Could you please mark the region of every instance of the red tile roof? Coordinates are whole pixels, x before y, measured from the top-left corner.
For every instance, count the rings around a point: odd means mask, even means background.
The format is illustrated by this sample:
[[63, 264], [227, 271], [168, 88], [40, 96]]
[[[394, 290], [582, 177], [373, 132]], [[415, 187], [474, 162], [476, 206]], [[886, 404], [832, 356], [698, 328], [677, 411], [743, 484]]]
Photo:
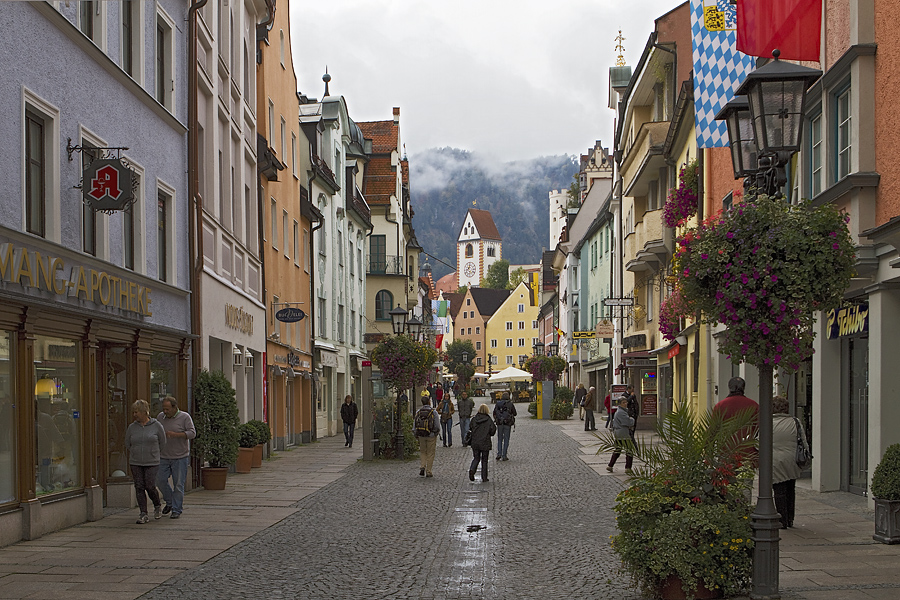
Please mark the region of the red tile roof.
[[398, 194], [395, 168], [391, 164], [391, 153], [398, 150], [398, 124], [394, 120], [385, 121], [357, 122], [365, 138], [372, 140], [372, 155], [366, 168], [363, 186], [363, 192], [370, 205], [384, 205], [389, 204], [391, 196]]
[[501, 240], [502, 239], [489, 211], [480, 209], [471, 208], [468, 211], [472, 218], [476, 228], [479, 234], [482, 239]]
[[389, 153], [398, 149], [399, 125], [392, 120], [387, 121], [356, 122], [362, 131], [364, 138], [372, 140], [372, 149], [373, 153]]
[[458, 288], [456, 285], [456, 272], [454, 271], [440, 278], [435, 284], [436, 290], [439, 292], [444, 292], [445, 296], [449, 293], [455, 293]]

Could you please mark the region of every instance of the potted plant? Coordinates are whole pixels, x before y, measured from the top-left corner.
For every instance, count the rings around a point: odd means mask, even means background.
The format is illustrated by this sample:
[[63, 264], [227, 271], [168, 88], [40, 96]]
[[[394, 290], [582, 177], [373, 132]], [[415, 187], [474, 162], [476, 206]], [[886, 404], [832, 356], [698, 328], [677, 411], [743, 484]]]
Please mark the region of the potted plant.
[[893, 444], [887, 448], [872, 477], [871, 491], [875, 501], [875, 534], [872, 539], [887, 544], [893, 544], [900, 543], [900, 444]]
[[235, 471], [238, 473], [250, 473], [253, 462], [254, 449], [257, 445], [258, 439], [258, 433], [256, 427], [248, 423], [240, 424], [238, 429], [239, 441], [239, 452], [237, 460], [235, 464]]
[[248, 421], [247, 424], [255, 429], [257, 434], [257, 441], [254, 447], [252, 467], [257, 468], [262, 466], [263, 450], [265, 446], [271, 439], [271, 431], [267, 423], [256, 419]]
[[[657, 442], [640, 441], [632, 447], [637, 465], [626, 489], [617, 496], [615, 508], [618, 533], [612, 537], [612, 547], [622, 560], [622, 568], [646, 594], [666, 598], [710, 598], [743, 593], [749, 586], [752, 572], [751, 505], [745, 492], [752, 477], [752, 467], [741, 465], [741, 459], [757, 442], [737, 434], [753, 422], [749, 412], [726, 420], [721, 414], [710, 412], [695, 418], [690, 410], [679, 408], [665, 415], [656, 427]], [[617, 446], [613, 433], [608, 431], [600, 435], [600, 451], [613, 452]]]
[[239, 443], [238, 433], [239, 419], [234, 389], [222, 372], [212, 372], [201, 370], [194, 385], [194, 396], [197, 406], [194, 417], [194, 421], [197, 435], [191, 446], [192, 454], [202, 462], [208, 463], [208, 467], [201, 467], [201, 482], [206, 489], [224, 489], [228, 467], [236, 461], [238, 453]]
[[565, 420], [572, 416], [574, 410], [572, 402], [574, 395], [574, 390], [565, 386], [560, 386], [555, 389], [555, 395], [550, 407], [550, 418], [554, 420]]

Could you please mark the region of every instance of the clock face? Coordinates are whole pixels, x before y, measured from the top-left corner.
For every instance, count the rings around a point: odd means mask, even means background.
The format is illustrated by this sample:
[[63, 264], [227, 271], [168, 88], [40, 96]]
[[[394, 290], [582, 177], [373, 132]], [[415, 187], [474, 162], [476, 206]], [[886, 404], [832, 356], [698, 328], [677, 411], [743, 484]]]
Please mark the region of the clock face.
[[470, 261], [471, 262], [467, 262], [464, 268], [464, 274], [468, 277], [474, 277], [476, 270], [475, 263]]

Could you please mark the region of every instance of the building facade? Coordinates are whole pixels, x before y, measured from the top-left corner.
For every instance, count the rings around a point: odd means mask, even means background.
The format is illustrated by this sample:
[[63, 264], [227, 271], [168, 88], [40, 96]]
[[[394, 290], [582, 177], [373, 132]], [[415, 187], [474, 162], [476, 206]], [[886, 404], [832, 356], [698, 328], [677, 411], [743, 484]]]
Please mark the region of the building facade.
[[489, 266], [502, 258], [502, 239], [489, 211], [478, 209], [469, 209], [461, 227], [457, 244], [457, 289], [462, 286], [471, 287], [477, 287], [486, 276]]
[[[187, 3], [163, 0], [156, 3], [11, 3], [2, 7], [9, 30], [0, 43], [5, 75], [0, 82], [0, 103], [7, 117], [0, 126], [8, 142], [1, 151], [6, 159], [0, 203], [0, 491], [0, 545], [32, 538], [84, 521], [102, 518], [104, 507], [132, 507], [134, 498], [123, 440], [134, 400], [147, 399], [154, 417], [167, 393], [188, 402], [191, 329], [186, 134], [188, 113], [184, 23], [188, 10]], [[38, 40], [44, 51], [28, 51]]]

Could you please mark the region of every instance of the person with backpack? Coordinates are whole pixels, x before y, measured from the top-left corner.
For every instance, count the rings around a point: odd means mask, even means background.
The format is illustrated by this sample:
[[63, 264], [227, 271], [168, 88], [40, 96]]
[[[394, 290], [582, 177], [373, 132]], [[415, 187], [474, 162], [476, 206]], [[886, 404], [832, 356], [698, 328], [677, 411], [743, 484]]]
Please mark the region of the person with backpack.
[[501, 398], [496, 404], [493, 412], [493, 416], [497, 426], [498, 438], [498, 447], [496, 460], [508, 460], [507, 452], [512, 428], [515, 422], [516, 410], [515, 405], [511, 402], [509, 392], [504, 392]]
[[468, 443], [472, 448], [473, 456], [469, 471], [469, 480], [473, 481], [480, 461], [481, 465], [481, 477], [483, 482], [488, 482], [488, 464], [490, 452], [492, 448], [491, 436], [495, 435], [498, 429], [489, 416], [490, 412], [487, 404], [481, 404], [476, 415], [472, 420], [469, 430]]
[[453, 424], [452, 417], [455, 412], [454, 406], [448, 395], [438, 402], [438, 411], [440, 415], [441, 431], [441, 435], [444, 447], [452, 447], [452, 426]]
[[439, 432], [437, 411], [431, 407], [429, 394], [427, 390], [422, 392], [421, 402], [422, 406], [417, 412], [414, 419], [414, 434], [419, 439], [420, 459], [420, 476], [433, 477], [432, 470], [436, 448], [436, 439]]

